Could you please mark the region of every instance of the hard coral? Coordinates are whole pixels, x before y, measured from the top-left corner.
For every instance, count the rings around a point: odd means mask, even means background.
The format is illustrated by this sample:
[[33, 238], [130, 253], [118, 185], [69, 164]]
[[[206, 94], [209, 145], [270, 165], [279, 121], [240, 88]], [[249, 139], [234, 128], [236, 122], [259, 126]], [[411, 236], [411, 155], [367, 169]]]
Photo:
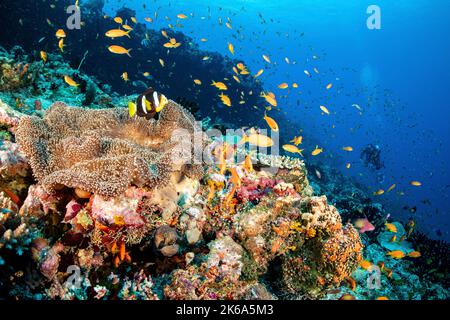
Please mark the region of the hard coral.
[[17, 126], [22, 115], [22, 114], [12, 108], [1, 100], [0, 101], [0, 126], [13, 127]]
[[16, 180], [22, 177], [26, 177], [28, 174], [29, 166], [25, 157], [19, 150], [19, 146], [15, 143], [8, 141], [0, 141], [0, 177], [5, 180]]
[[218, 269], [214, 266], [209, 269], [205, 263], [199, 266], [190, 265], [185, 269], [177, 269], [172, 272], [170, 276], [170, 283], [164, 287], [164, 295], [167, 299], [174, 300], [220, 300], [229, 299], [227, 300], [241, 299], [248, 294], [254, 284], [232, 279], [227, 276], [220, 276]]
[[305, 242], [301, 249], [290, 255], [283, 256], [282, 265], [282, 281], [284, 289], [288, 292], [308, 298], [320, 298], [329, 289], [339, 285], [344, 280], [350, 279], [352, 272], [356, 270], [359, 262], [362, 258], [362, 244], [357, 231], [352, 225], [348, 224], [343, 228], [336, 230], [328, 236], [321, 237], [315, 237]]
[[83, 190], [103, 196], [116, 196], [122, 193], [132, 184], [154, 188], [169, 181], [172, 172], [181, 171], [190, 176], [201, 176], [203, 167], [192, 159], [192, 150], [182, 146], [175, 151], [189, 157], [181, 157], [172, 150], [179, 145], [180, 138], [188, 136], [201, 139], [203, 134], [197, 126], [192, 116], [185, 110], [171, 100], [161, 113], [159, 120], [147, 120], [139, 117], [130, 119], [127, 110], [122, 108], [95, 110], [69, 107], [60, 102], [55, 103], [46, 113], [44, 119], [36, 117], [25, 117], [21, 119], [17, 129], [16, 138], [22, 150], [29, 159], [35, 177], [51, 194], [64, 186]]
[[32, 81], [34, 73], [30, 72], [30, 64], [21, 62], [17, 63], [10, 59], [3, 57], [0, 60], [0, 91], [14, 91], [29, 84]]

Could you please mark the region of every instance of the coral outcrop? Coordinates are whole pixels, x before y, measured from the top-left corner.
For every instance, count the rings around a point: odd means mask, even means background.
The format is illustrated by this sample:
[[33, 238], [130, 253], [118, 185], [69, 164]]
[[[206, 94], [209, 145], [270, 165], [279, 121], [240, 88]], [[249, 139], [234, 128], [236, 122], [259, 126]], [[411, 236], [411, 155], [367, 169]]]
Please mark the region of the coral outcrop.
[[169, 183], [172, 172], [181, 171], [189, 176], [199, 178], [202, 172], [201, 167], [184, 163], [176, 163], [173, 150], [178, 144], [179, 134], [199, 134], [195, 121], [189, 113], [173, 102], [162, 111], [158, 121], [150, 121], [140, 118], [130, 119], [126, 109], [115, 109], [93, 110], [69, 107], [62, 103], [55, 103], [46, 113], [43, 119], [36, 117], [25, 117], [20, 120], [17, 130], [16, 138], [22, 150], [28, 158], [34, 175], [38, 182], [53, 194], [63, 187], [78, 188], [91, 193], [106, 196], [116, 196], [122, 193], [132, 184], [154, 188]]
[[[71, 68], [57, 55], [49, 54], [47, 63], [18, 52], [13, 54], [0, 53], [6, 89], [14, 91], [0, 92], [9, 105], [0, 102], [0, 183], [0, 299], [8, 296], [21, 299], [225, 299], [330, 298], [330, 291], [340, 291], [374, 297], [362, 287], [366, 274], [359, 266], [368, 266], [361, 256], [368, 237], [360, 234], [348, 221], [368, 211], [380, 221], [385, 216], [380, 208], [355, 197], [350, 201], [336, 201], [348, 216], [343, 219], [332, 196], [339, 185], [324, 172], [321, 176], [333, 185], [315, 197], [304, 162], [298, 158], [260, 154], [246, 149], [246, 145], [217, 145], [217, 139], [208, 140], [191, 113], [171, 100], [156, 119], [130, 118], [123, 99], [107, 95], [94, 80]], [[412, 263], [390, 259], [383, 263], [388, 234], [379, 231], [380, 245], [372, 243], [364, 257], [384, 267], [382, 282], [395, 298], [418, 296], [395, 287], [413, 284], [428, 295], [446, 296], [442, 287], [417, 284], [417, 277], [407, 274]], [[217, 163], [203, 162], [201, 151], [214, 149], [212, 156], [228, 155]], [[62, 75], [72, 75], [80, 87], [62, 87]], [[22, 76], [10, 72], [15, 68], [21, 72], [29, 64]], [[55, 96], [67, 102], [53, 103]], [[20, 64], [11, 56], [22, 56]], [[24, 99], [13, 100], [15, 93]], [[33, 70], [42, 70], [36, 78]], [[355, 191], [345, 185], [342, 190]], [[409, 280], [400, 282], [404, 275]], [[79, 105], [91, 105], [89, 109]]]

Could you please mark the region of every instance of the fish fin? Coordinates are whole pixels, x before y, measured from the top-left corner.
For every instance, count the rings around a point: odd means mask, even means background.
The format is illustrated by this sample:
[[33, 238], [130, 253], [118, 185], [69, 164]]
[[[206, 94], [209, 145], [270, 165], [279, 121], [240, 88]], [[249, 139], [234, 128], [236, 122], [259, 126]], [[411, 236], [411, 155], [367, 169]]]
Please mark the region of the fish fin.
[[137, 111], [137, 107], [135, 103], [131, 102], [128, 103], [129, 111], [130, 118], [133, 118], [135, 115]]
[[132, 51], [132, 49], [129, 49], [126, 54], [131, 58], [133, 57], [130, 55], [130, 51]]
[[244, 133], [241, 140], [237, 143], [237, 146], [239, 146], [246, 143], [248, 140], [248, 136]]

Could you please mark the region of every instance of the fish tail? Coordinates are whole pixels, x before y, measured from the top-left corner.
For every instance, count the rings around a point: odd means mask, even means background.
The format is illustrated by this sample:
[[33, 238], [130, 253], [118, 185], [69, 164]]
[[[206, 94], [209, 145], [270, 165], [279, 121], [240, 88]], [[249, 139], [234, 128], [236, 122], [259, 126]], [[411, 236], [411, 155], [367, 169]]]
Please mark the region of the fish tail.
[[[128, 34], [132, 31], [131, 30], [127, 32], [126, 31], [126, 36], [131, 39], [131, 36]], [[131, 49], [130, 48], [130, 50], [131, 50]]]
[[130, 51], [132, 51], [132, 49], [130, 49], [125, 53], [131, 58], [133, 57], [130, 55]]
[[237, 146], [239, 146], [246, 143], [248, 138], [246, 134], [244, 134], [242, 138], [237, 144]]

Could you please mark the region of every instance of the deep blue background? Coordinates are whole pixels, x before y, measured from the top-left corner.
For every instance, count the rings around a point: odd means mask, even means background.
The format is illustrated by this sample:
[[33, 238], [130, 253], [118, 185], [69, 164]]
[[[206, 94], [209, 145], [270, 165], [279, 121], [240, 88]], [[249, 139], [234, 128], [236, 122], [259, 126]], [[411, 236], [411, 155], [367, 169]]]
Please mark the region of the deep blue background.
[[[450, 64], [449, 23], [450, 1], [444, 0], [375, 0], [371, 1], [341, 0], [289, 0], [267, 1], [263, 0], [243, 1], [230, 0], [202, 1], [111, 1], [107, 2], [107, 13], [111, 15], [124, 4], [137, 11], [137, 17], [140, 22], [158, 12], [158, 19], [147, 26], [155, 29], [166, 28], [169, 23], [176, 25], [178, 13], [193, 14], [189, 19], [179, 21], [183, 26], [175, 27], [200, 42], [200, 38], [208, 38], [209, 42], [201, 43], [201, 49], [217, 51], [230, 56], [227, 46], [229, 41], [235, 46], [235, 58], [242, 59], [255, 74], [261, 67], [266, 69], [261, 78], [267, 90], [277, 93], [281, 112], [287, 113], [293, 122], [298, 123], [299, 132], [280, 132], [291, 137], [302, 131], [309, 152], [305, 153], [307, 161], [320, 161], [338, 167], [346, 174], [366, 183], [373, 190], [386, 189], [395, 182], [398, 188], [376, 199], [387, 206], [392, 216], [406, 219], [411, 216], [415, 218], [421, 229], [428, 231], [431, 236], [438, 237], [438, 229], [448, 241], [450, 176], [447, 169], [450, 157], [449, 134], [450, 105], [448, 95], [450, 87]], [[369, 142], [381, 145], [386, 167], [384, 182], [378, 183], [373, 172], [366, 170], [359, 161], [359, 150]], [[366, 26], [366, 9], [371, 3], [381, 7], [382, 30], [368, 30]], [[298, 82], [299, 88], [288, 91], [276, 89], [281, 82]], [[317, 142], [326, 151], [319, 157], [310, 157], [310, 150]], [[218, 23], [219, 17], [226, 23], [227, 17], [231, 18], [233, 31]], [[418, 207], [417, 213], [412, 215], [401, 208], [406, 205]], [[330, 116], [321, 115], [319, 105], [325, 105], [331, 112]], [[424, 185], [419, 188], [410, 186], [410, 180], [420, 180]], [[356, 150], [352, 153], [345, 153], [341, 148], [350, 145]], [[262, 54], [268, 55], [273, 62], [269, 65], [262, 58]], [[353, 106], [356, 102], [364, 110], [361, 114]], [[310, 80], [304, 73], [305, 69], [314, 75]], [[330, 81], [334, 87], [327, 91], [325, 87]], [[346, 162], [352, 162], [352, 168], [345, 169]], [[321, 74], [316, 75], [312, 67], [317, 67]], [[290, 64], [285, 63], [285, 57], [289, 58]], [[421, 203], [428, 199], [432, 204]], [[276, 120], [276, 111], [271, 114]]]

